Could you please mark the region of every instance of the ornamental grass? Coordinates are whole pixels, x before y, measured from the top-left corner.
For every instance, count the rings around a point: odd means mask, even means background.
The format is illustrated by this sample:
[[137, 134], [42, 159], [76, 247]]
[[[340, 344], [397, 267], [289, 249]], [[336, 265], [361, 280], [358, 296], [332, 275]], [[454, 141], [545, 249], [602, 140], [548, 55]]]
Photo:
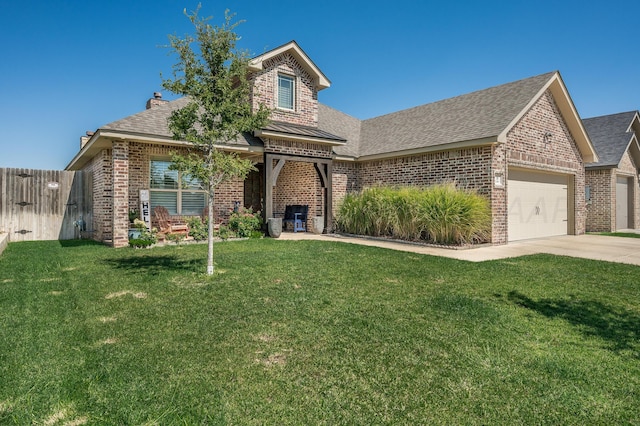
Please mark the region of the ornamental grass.
[[420, 241], [437, 244], [463, 245], [486, 242], [490, 239], [491, 225], [491, 214], [489, 202], [486, 198], [473, 191], [456, 188], [454, 184], [442, 184], [423, 188], [419, 187], [370, 187], [357, 194], [348, 194], [342, 202], [337, 215], [337, 223], [339, 231], [360, 235], [395, 238], [410, 241]]

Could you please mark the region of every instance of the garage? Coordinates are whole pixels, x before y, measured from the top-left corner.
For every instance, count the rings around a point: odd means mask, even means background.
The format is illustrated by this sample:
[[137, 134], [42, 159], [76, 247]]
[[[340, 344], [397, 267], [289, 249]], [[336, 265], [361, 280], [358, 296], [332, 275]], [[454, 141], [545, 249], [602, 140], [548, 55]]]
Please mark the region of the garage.
[[617, 176], [616, 185], [616, 230], [633, 228], [629, 221], [630, 216], [629, 213], [629, 178], [627, 177]]
[[543, 173], [521, 169], [510, 169], [507, 185], [508, 217], [508, 241], [563, 235], [568, 234], [568, 221], [569, 217], [568, 204], [568, 189], [569, 175]]

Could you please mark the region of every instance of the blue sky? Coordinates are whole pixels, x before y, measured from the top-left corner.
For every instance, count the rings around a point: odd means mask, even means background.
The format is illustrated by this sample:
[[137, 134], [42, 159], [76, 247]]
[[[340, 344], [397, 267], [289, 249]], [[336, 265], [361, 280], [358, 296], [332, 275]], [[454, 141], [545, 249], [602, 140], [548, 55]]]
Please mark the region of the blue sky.
[[[227, 7], [245, 22], [237, 28], [241, 47], [257, 54], [295, 39], [331, 81], [333, 86], [319, 93], [319, 101], [361, 119], [368, 118], [559, 69], [582, 118], [640, 109], [640, 60], [637, 28], [640, 6], [638, 0], [584, 1], [546, 0], [526, 1], [352, 1], [231, 0], [202, 2], [201, 16], [213, 16], [213, 23], [220, 23]], [[183, 35], [193, 31], [182, 10], [195, 10], [199, 1], [181, 0], [126, 1], [0, 0], [0, 167], [63, 169], [79, 150], [79, 136], [102, 125], [143, 110], [147, 99], [162, 88], [160, 74], [169, 75], [174, 59], [165, 48], [168, 34]]]

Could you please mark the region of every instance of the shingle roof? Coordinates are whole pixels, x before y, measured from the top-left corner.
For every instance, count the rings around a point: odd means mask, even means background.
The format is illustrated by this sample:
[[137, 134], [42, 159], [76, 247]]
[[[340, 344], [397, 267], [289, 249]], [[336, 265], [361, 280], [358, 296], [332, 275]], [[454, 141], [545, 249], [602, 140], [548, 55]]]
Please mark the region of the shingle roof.
[[600, 161], [596, 163], [589, 163], [585, 165], [586, 168], [605, 167], [617, 167], [626, 151], [633, 136], [634, 132], [627, 132], [637, 112], [635, 111], [621, 113], [585, 119], [583, 121], [586, 130], [594, 146]]
[[361, 142], [359, 152], [360, 156], [381, 154], [448, 144], [458, 142], [469, 141], [498, 136], [527, 105], [556, 72], [552, 72], [440, 101], [366, 120], [362, 124]]
[[[184, 97], [151, 108], [124, 118], [110, 123], [101, 127], [100, 130], [115, 130], [128, 133], [149, 135], [170, 138], [174, 137], [168, 126], [168, 119], [173, 111], [185, 107], [188, 102], [188, 98]], [[235, 144], [244, 145], [259, 146], [263, 145], [261, 140], [249, 133], [242, 133], [236, 140]]]
[[[318, 129], [277, 122], [272, 122], [265, 130], [322, 138], [340, 142], [345, 141], [344, 145], [333, 147], [336, 154], [355, 158], [368, 155], [383, 154], [496, 137], [518, 116], [532, 99], [553, 76], [555, 71], [475, 92], [362, 121], [320, 103], [318, 107]], [[188, 98], [180, 98], [124, 118], [105, 125], [100, 129], [170, 138], [172, 134], [167, 125], [167, 120], [172, 111], [183, 107], [188, 103]], [[241, 145], [262, 146], [261, 139], [245, 133], [236, 142]]]
[[337, 110], [320, 103], [318, 105], [318, 128], [332, 134], [339, 135], [347, 141], [343, 146], [334, 146], [334, 152], [340, 156], [358, 157], [358, 149], [360, 142], [360, 138], [361, 120], [357, 119]]

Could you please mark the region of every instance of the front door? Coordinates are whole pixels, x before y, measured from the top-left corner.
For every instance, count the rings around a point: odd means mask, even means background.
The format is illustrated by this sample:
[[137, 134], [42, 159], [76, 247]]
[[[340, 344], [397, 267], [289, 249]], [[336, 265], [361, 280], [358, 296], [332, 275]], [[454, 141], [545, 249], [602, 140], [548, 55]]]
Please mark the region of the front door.
[[248, 175], [244, 183], [244, 204], [245, 208], [251, 208], [254, 212], [259, 211], [263, 212], [263, 208], [262, 199], [263, 201], [262, 191], [264, 183], [264, 164], [256, 164], [255, 166], [257, 170], [251, 171]]

